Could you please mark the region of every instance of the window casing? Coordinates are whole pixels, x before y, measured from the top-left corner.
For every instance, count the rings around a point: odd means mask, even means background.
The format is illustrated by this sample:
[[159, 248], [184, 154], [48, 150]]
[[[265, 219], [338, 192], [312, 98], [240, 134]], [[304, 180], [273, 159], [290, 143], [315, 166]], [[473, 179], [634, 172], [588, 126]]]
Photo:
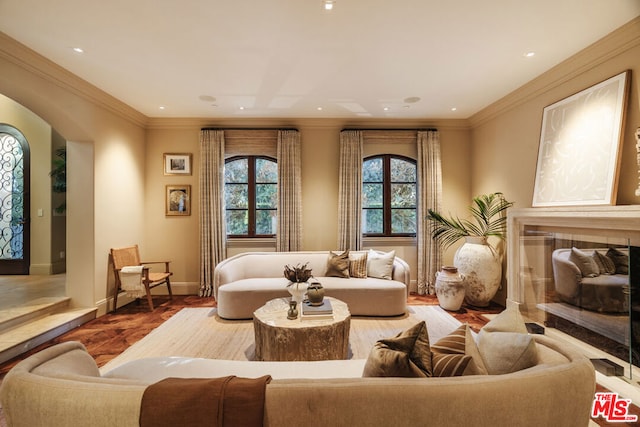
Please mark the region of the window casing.
[[277, 222], [277, 191], [278, 179], [276, 159], [263, 156], [236, 156], [225, 161], [225, 187], [224, 191], [225, 203], [225, 218], [228, 237], [275, 237]]
[[416, 206], [417, 173], [415, 160], [402, 156], [386, 154], [368, 157], [363, 160], [362, 221], [362, 234], [367, 237], [377, 236], [388, 237], [415, 236], [417, 211]]

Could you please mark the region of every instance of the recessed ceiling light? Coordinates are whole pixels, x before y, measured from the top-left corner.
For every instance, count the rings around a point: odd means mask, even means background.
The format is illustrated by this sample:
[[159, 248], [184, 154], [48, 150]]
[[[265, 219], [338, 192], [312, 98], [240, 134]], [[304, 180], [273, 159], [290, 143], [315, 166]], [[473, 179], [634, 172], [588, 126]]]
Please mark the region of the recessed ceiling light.
[[78, 47], [73, 47], [72, 50], [77, 53], [84, 53], [84, 50], [82, 48]]
[[384, 111], [388, 111], [391, 109], [388, 107], [384, 107], [383, 109]]
[[335, 3], [335, 1], [329, 0], [324, 0], [323, 2], [323, 6], [324, 10], [328, 11], [333, 10]]
[[317, 107], [318, 112], [319, 111], [322, 111], [324, 109], [321, 107]]
[[451, 111], [457, 111], [457, 107], [453, 107], [452, 106]]
[[160, 106], [159, 107], [160, 110], [164, 110], [167, 108], [163, 105], [162, 105]]
[[528, 58], [535, 56], [535, 52], [531, 51], [524, 54], [524, 56]]
[[244, 106], [240, 106], [239, 108], [240, 110], [244, 110], [246, 108]]

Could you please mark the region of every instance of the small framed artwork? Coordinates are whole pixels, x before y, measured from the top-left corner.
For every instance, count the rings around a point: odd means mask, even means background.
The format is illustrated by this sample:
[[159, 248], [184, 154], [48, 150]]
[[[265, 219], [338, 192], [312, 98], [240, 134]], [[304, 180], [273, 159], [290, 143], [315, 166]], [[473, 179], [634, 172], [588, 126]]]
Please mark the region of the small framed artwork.
[[189, 216], [191, 212], [191, 185], [166, 185], [166, 205], [165, 216]]
[[629, 84], [629, 71], [625, 71], [604, 81], [544, 108], [532, 206], [539, 207], [581, 205], [615, 205], [616, 196], [622, 137]]
[[166, 153], [163, 155], [164, 161], [164, 175], [192, 175], [191, 169], [192, 153]]

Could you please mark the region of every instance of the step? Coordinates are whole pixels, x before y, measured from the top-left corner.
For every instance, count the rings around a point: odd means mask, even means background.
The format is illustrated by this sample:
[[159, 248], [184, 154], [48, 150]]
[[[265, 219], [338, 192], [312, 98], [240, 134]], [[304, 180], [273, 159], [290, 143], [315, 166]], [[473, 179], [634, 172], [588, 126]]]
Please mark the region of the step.
[[43, 297], [28, 301], [18, 306], [3, 308], [0, 312], [0, 333], [35, 319], [45, 316], [49, 314], [66, 310], [70, 304], [71, 298], [67, 297]]
[[96, 318], [97, 307], [91, 308], [81, 308], [73, 309], [67, 308], [60, 312], [46, 313], [36, 318], [32, 318], [22, 324], [16, 326], [0, 333], [0, 363], [3, 363], [14, 358], [89, 321]]

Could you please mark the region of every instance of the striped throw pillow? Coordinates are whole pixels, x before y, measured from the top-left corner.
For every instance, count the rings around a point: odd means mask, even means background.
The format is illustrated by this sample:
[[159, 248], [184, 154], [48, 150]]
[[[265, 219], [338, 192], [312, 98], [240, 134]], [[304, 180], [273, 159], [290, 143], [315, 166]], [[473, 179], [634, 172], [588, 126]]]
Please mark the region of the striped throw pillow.
[[470, 330], [468, 324], [463, 324], [450, 334], [441, 339], [431, 346], [432, 354], [433, 376], [458, 376], [463, 375], [486, 374], [487, 372]]
[[356, 278], [367, 278], [367, 252], [362, 253], [349, 253], [349, 273], [351, 277]]

